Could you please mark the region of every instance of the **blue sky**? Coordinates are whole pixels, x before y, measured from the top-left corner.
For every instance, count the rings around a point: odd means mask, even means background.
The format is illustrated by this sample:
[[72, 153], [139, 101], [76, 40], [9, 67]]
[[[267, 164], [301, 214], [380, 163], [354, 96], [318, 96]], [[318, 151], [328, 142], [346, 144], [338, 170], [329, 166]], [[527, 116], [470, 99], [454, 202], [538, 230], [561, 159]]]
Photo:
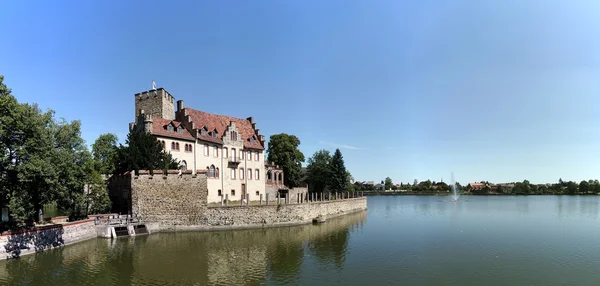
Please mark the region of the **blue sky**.
[[307, 158], [320, 149], [342, 149], [347, 167], [357, 180], [382, 180], [389, 175], [395, 182], [432, 179], [449, 181], [451, 171], [459, 182], [487, 180], [496, 182], [529, 180], [536, 183], [600, 178], [600, 3], [596, 1], [577, 1], [577, 5], [563, 1], [329, 1], [190, 1], [124, 1], [6, 1], [0, 4], [3, 43], [0, 47], [0, 72], [20, 102], [35, 102], [69, 120], [82, 120], [84, 139], [90, 144], [102, 133], [114, 132], [123, 140], [134, 117], [134, 93], [150, 89], [152, 80], [194, 109], [244, 118], [252, 115], [264, 135], [286, 132], [300, 137], [301, 149]]

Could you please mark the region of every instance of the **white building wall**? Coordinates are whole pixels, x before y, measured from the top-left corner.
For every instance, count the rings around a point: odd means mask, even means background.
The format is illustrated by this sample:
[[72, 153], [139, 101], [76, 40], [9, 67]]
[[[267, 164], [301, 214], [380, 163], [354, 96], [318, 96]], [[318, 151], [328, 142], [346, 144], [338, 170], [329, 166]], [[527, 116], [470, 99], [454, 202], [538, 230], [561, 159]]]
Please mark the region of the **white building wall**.
[[[188, 141], [165, 137], [160, 136], [156, 136], [158, 141], [165, 143], [165, 151], [171, 154], [174, 159], [179, 162], [185, 161], [187, 170], [194, 170], [194, 160], [195, 162], [194, 154], [194, 148], [196, 147], [193, 141]], [[173, 143], [179, 143], [179, 150], [175, 150], [171, 148]], [[189, 143], [192, 147], [192, 151], [185, 151], [185, 145]]]

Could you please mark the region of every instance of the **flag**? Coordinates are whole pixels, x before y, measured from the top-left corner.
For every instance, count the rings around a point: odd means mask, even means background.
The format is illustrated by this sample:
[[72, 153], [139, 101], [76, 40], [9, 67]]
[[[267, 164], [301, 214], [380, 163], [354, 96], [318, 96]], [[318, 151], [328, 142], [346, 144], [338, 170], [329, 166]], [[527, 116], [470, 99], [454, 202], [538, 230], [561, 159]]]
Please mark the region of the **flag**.
[[156, 90], [156, 84], [154, 80], [152, 82], [152, 90]]

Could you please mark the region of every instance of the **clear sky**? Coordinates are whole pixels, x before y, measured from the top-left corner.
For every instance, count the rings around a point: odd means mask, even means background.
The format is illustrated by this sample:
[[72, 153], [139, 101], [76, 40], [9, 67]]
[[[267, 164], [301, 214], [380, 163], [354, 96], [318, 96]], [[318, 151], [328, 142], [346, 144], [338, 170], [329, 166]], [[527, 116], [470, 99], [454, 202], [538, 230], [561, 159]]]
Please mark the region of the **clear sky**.
[[41, 107], [55, 110], [58, 117], [82, 121], [84, 139], [90, 144], [102, 133], [115, 132], [123, 141], [134, 118], [134, 93], [150, 89], [152, 79], [190, 107], [204, 111], [244, 118], [252, 115], [265, 136], [283, 132], [298, 136], [306, 158], [318, 150], [341, 148], [347, 167], [357, 180], [382, 180], [389, 175], [395, 182], [431, 179], [449, 181], [452, 170], [460, 183], [484, 180], [496, 182], [529, 180], [536, 183], [600, 178], [600, 1], [477, 1], [328, 1], [3, 1], [1, 5], [0, 73], [20, 102], [37, 102]]

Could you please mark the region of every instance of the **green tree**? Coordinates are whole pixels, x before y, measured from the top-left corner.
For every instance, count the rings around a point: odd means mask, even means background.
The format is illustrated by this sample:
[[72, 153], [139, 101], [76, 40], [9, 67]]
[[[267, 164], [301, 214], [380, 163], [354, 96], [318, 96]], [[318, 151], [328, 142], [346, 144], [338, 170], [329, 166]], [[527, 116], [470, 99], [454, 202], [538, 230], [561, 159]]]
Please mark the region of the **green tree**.
[[309, 186], [311, 192], [324, 192], [328, 185], [330, 178], [331, 174], [331, 170], [330, 166], [332, 158], [329, 151], [325, 150], [320, 150], [315, 152], [312, 157], [308, 159], [307, 172], [307, 182]]
[[331, 172], [330, 183], [329, 185], [333, 191], [347, 191], [347, 184], [348, 180], [347, 175], [347, 170], [346, 170], [342, 154], [340, 150], [337, 148], [334, 154], [331, 159], [331, 165], [330, 163]]
[[114, 173], [116, 155], [118, 150], [118, 146], [117, 145], [118, 139], [116, 135], [111, 133], [101, 135], [97, 138], [92, 146], [92, 152], [93, 158], [96, 163], [95, 169], [101, 174], [105, 174], [106, 175]]
[[89, 172], [88, 180], [86, 186], [86, 208], [87, 214], [95, 214], [106, 213], [110, 211], [112, 203], [109, 197], [108, 192], [107, 186], [100, 173], [90, 168]]
[[391, 178], [390, 177], [386, 177], [384, 185], [385, 185], [385, 189], [388, 190], [392, 189], [393, 183]]
[[289, 187], [296, 187], [300, 184], [302, 164], [305, 160], [304, 154], [298, 149], [300, 141], [296, 136], [283, 133], [279, 134], [271, 135], [269, 140], [267, 152], [268, 154], [268, 161], [282, 167], [285, 174], [284, 179], [284, 184]]
[[567, 192], [569, 195], [573, 195], [577, 194], [578, 190], [578, 186], [577, 183], [573, 182], [574, 181], [570, 181], [566, 183], [567, 187]]
[[348, 170], [347, 172], [347, 187], [348, 191], [352, 193], [356, 191], [354, 186], [354, 182], [355, 182], [354, 178]]
[[179, 162], [173, 159], [171, 154], [163, 150], [162, 144], [155, 139], [153, 135], [145, 132], [129, 132], [126, 142], [127, 146], [120, 145], [116, 153], [115, 167], [114, 169], [117, 174], [129, 171], [149, 170], [152, 175], [154, 170], [162, 170], [177, 169]]
[[58, 208], [69, 215], [71, 219], [77, 219], [85, 217], [87, 213], [85, 206], [85, 196], [84, 187], [89, 180], [90, 170], [89, 166], [92, 161], [91, 156], [84, 141], [81, 137], [81, 125], [79, 121], [67, 122], [63, 120], [53, 124], [52, 129], [54, 150], [53, 164], [56, 168], [57, 175], [55, 188], [56, 196], [56, 200]]
[[583, 180], [583, 181], [580, 182], [579, 187], [579, 192], [586, 194], [590, 191], [590, 185], [588, 181]]

